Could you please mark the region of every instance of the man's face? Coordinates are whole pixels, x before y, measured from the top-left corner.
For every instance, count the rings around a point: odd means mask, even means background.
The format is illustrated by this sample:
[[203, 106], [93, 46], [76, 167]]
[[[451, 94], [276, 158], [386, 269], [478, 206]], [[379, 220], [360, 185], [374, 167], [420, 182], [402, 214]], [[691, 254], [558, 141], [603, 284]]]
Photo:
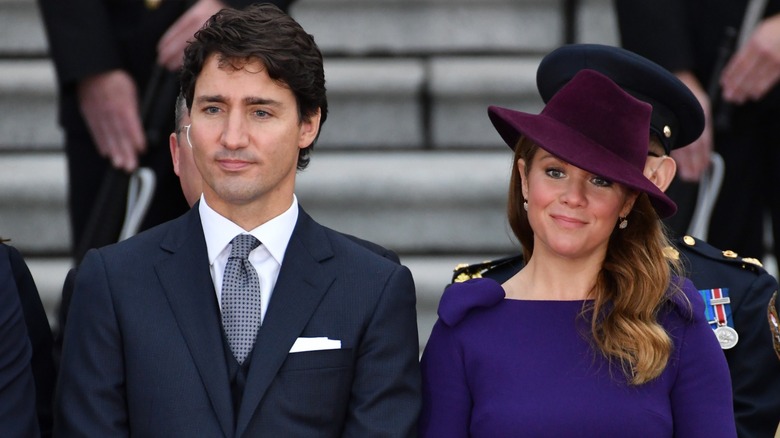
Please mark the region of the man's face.
[[220, 67], [218, 55], [210, 55], [196, 81], [192, 107], [190, 135], [196, 165], [202, 176], [204, 197], [211, 207], [230, 218], [227, 213], [240, 206], [251, 205], [270, 214], [279, 214], [289, 207], [292, 199], [299, 150], [308, 146], [316, 139], [319, 123], [319, 115], [303, 121], [299, 120], [296, 100], [291, 90], [271, 79], [260, 62], [255, 60], [233, 65], [227, 63]]

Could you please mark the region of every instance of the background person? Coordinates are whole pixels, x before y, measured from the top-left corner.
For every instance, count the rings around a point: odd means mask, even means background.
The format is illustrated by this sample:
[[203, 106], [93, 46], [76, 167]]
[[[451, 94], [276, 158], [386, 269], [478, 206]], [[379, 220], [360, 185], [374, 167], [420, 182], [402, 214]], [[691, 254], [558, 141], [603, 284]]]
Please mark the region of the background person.
[[[616, 5], [622, 46], [656, 62], [679, 77], [699, 100], [704, 110], [706, 123], [703, 135], [689, 146], [672, 153], [678, 164], [680, 180], [697, 181], [701, 173], [709, 164], [709, 152], [714, 148], [723, 158], [725, 165], [723, 182], [710, 219], [707, 241], [716, 247], [732, 249], [742, 256], [763, 258], [767, 251], [764, 234], [766, 217], [771, 218], [773, 241], [780, 239], [780, 191], [767, 189], [780, 185], [780, 147], [780, 134], [774, 122], [780, 118], [780, 89], [777, 85], [780, 78], [780, 0], [768, 0], [755, 29], [747, 29], [746, 44], [731, 50], [723, 47], [728, 29], [740, 29], [749, 1], [669, 0], [617, 0]], [[768, 251], [780, 262], [780, 246], [774, 244]], [[734, 53], [721, 60], [720, 53]], [[721, 61], [724, 65], [722, 70], [717, 67]]]

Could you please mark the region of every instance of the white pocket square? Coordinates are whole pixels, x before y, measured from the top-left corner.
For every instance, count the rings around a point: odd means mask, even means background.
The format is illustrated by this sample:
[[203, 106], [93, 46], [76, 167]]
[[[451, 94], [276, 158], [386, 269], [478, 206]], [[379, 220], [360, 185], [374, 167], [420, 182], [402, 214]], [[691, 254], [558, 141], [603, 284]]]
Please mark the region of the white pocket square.
[[294, 353], [312, 351], [324, 350], [341, 349], [341, 340], [333, 340], [326, 337], [298, 337], [289, 352], [290, 353]]

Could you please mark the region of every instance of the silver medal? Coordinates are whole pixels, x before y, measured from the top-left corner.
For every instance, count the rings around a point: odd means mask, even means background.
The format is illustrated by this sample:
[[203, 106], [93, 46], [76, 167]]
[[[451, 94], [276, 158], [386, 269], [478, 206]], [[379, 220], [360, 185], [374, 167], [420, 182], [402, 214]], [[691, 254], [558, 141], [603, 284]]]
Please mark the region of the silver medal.
[[724, 350], [733, 348], [738, 342], [739, 338], [738, 334], [736, 330], [726, 325], [722, 325], [714, 329], [715, 334], [721, 346]]

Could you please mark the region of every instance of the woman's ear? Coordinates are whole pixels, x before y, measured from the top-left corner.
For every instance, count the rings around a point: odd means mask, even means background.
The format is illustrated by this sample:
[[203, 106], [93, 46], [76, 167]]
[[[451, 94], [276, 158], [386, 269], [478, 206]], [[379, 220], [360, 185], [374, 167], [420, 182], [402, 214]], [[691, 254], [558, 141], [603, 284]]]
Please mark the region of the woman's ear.
[[627, 196], [622, 209], [621, 208], [620, 217], [627, 217], [630, 213], [639, 195], [639, 193], [635, 191], [631, 191]]
[[528, 185], [526, 167], [524, 159], [520, 158], [517, 162], [517, 168], [521, 179], [522, 193], [523, 198], [526, 200], [528, 199]]

